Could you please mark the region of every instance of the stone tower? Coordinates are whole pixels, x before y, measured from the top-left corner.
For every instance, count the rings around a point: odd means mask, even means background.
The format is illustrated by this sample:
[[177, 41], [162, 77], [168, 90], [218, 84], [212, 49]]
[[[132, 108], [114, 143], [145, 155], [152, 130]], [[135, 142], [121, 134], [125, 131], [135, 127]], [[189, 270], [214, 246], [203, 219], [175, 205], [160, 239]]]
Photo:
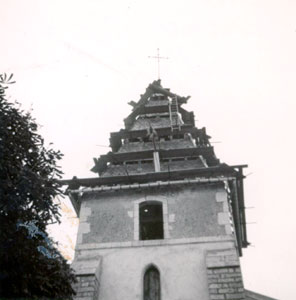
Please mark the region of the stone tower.
[[125, 120], [125, 128], [111, 134], [110, 139], [111, 152], [96, 159], [92, 171], [98, 173], [99, 177], [79, 179], [75, 178], [64, 182], [69, 185], [68, 192], [80, 220], [75, 258], [73, 264], [78, 279], [76, 299], [93, 300], [174, 300], [245, 299], [245, 292], [242, 280], [239, 258], [242, 254], [242, 248], [247, 247], [246, 225], [244, 208], [243, 171], [244, 165], [230, 166], [218, 160], [210, 143], [205, 128], [195, 128], [194, 115], [183, 108], [190, 97], [182, 97], [162, 87], [159, 80], [150, 84], [138, 102], [129, 102], [133, 108], [131, 113]]

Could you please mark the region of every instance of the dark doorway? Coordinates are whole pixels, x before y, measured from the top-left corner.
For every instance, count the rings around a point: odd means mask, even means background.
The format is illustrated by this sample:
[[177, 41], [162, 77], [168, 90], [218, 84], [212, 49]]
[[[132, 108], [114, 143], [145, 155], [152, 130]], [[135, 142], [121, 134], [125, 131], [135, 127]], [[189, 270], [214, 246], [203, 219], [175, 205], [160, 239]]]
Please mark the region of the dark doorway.
[[150, 201], [148, 202], [144, 202], [140, 204], [139, 218], [140, 220], [140, 240], [147, 240], [162, 239], [164, 238], [163, 223], [163, 214], [162, 203], [160, 202], [154, 201]]
[[160, 282], [160, 275], [158, 270], [154, 266], [150, 266], [145, 273], [144, 278], [144, 300], [159, 300], [161, 299]]

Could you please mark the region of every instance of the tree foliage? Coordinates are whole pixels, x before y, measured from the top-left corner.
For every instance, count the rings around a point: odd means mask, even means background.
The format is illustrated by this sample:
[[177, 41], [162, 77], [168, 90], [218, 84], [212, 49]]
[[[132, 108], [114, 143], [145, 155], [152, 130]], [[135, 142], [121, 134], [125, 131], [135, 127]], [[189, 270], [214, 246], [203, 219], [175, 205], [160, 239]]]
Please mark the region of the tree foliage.
[[62, 158], [62, 154], [58, 151], [45, 147], [43, 138], [37, 133], [38, 127], [31, 114], [23, 112], [17, 103], [9, 103], [6, 98], [6, 88], [12, 83], [12, 76], [8, 77], [0, 74], [0, 227], [0, 298], [53, 299], [70, 299], [74, 292], [71, 285], [75, 280], [74, 274], [70, 267], [58, 251], [55, 244], [48, 236], [46, 232], [46, 226], [51, 223], [60, 222], [59, 207], [52, 199], [62, 194], [61, 186], [58, 180], [61, 178], [62, 172], [56, 162]]

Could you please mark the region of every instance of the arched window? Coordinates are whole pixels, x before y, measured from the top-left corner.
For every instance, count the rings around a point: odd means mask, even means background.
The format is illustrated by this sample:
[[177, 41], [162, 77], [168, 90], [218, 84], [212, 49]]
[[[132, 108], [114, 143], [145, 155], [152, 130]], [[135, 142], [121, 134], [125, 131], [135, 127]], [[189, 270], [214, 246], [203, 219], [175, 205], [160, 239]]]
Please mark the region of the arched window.
[[152, 266], [151, 265], [146, 271], [144, 275], [144, 299], [142, 300], [159, 300], [161, 299], [160, 280], [160, 276], [159, 272], [156, 267]]
[[163, 211], [161, 202], [153, 201], [148, 201], [140, 204], [139, 208], [139, 212], [140, 240], [147, 240], [162, 239], [164, 238], [163, 221]]

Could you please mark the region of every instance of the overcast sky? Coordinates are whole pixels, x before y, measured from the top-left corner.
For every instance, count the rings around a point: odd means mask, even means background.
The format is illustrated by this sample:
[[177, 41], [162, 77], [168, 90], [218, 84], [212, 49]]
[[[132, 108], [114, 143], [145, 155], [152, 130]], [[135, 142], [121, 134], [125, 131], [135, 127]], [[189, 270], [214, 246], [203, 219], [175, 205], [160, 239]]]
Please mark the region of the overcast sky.
[[[17, 82], [8, 92], [12, 101], [16, 99], [27, 109], [34, 108], [32, 113], [42, 127], [40, 131], [48, 144], [53, 141], [55, 149], [60, 150], [66, 155], [61, 163], [66, 178], [96, 176], [89, 171], [93, 164], [93, 158], [109, 151], [109, 133], [123, 127], [123, 120], [132, 108], [126, 103], [132, 100], [137, 101], [148, 85], [157, 78], [156, 61], [147, 57], [155, 54], [159, 47], [162, 55], [170, 58], [161, 62], [162, 85], [183, 96], [192, 95], [186, 108], [194, 111], [198, 128], [205, 126], [214, 143], [216, 154], [221, 161], [231, 165], [248, 164], [245, 192], [248, 222], [248, 238], [252, 246], [245, 250], [241, 261], [245, 288], [284, 300], [296, 300], [296, 244], [295, 221], [296, 205], [294, 180], [296, 163], [295, 155], [296, 37], [296, 0], [253, 0], [135, 1], [130, 0], [106, 1], [0, 0], [0, 72], [14, 73]], [[69, 213], [61, 226], [67, 237], [55, 233], [56, 239], [74, 243], [76, 231], [71, 224], [75, 221]]]

